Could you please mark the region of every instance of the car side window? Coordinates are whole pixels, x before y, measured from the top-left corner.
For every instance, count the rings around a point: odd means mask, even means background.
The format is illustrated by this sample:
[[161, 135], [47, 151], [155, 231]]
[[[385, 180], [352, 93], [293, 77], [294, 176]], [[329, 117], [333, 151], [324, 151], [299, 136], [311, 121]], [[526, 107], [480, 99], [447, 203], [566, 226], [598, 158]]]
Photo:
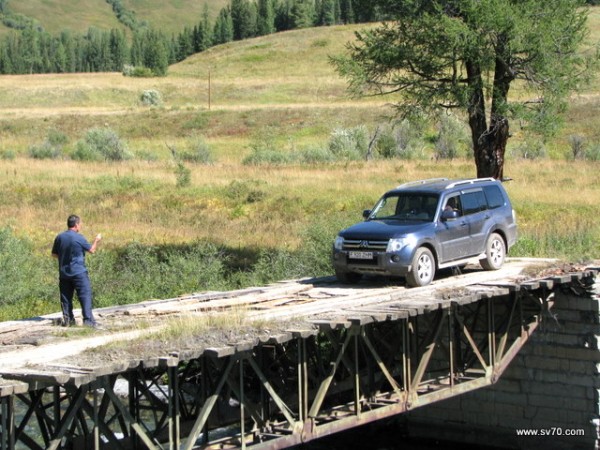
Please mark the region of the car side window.
[[461, 202], [460, 195], [456, 194], [449, 197], [447, 199], [443, 209], [445, 211], [453, 211], [457, 212], [460, 217], [462, 214], [462, 207]]
[[464, 215], [474, 214], [483, 210], [487, 209], [487, 202], [482, 190], [477, 190], [464, 193], [461, 195], [461, 199], [463, 208]]
[[494, 185], [484, 187], [484, 192], [487, 199], [487, 202], [489, 209], [494, 209], [503, 206], [505, 202], [504, 197], [499, 187]]

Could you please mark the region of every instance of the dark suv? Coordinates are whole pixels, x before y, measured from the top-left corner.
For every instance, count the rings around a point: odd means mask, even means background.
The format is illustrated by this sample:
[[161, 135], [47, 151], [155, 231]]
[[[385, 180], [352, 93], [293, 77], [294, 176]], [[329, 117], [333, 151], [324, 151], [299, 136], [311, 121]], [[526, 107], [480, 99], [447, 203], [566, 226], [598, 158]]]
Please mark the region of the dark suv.
[[432, 179], [406, 183], [384, 194], [372, 210], [363, 211], [364, 221], [341, 231], [335, 240], [333, 247], [333, 263], [338, 281], [351, 283], [357, 282], [363, 273], [405, 277], [408, 286], [424, 286], [432, 281], [437, 269], [465, 265], [470, 259], [478, 258], [482, 267], [487, 270], [497, 270], [503, 265], [507, 251], [516, 242], [517, 230], [515, 214], [505, 190], [500, 182], [492, 178], [462, 180]]

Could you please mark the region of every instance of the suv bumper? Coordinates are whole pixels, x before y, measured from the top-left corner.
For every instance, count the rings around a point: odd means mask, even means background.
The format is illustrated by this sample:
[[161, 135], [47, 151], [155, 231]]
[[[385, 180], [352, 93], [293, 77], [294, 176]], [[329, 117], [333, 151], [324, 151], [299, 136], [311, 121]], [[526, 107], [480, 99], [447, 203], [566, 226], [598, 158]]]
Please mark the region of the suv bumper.
[[340, 272], [351, 272], [365, 274], [373, 274], [395, 276], [404, 276], [410, 271], [412, 255], [407, 251], [402, 251], [398, 253], [372, 252], [372, 258], [350, 258], [350, 251], [342, 250], [340, 251], [334, 251], [332, 257], [334, 269]]

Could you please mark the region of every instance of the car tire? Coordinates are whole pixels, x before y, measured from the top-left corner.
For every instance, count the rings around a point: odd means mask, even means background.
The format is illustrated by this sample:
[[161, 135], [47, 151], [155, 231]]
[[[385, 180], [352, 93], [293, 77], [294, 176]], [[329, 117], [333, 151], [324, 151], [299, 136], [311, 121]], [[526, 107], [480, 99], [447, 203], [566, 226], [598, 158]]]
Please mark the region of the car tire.
[[362, 275], [358, 273], [352, 272], [348, 272], [340, 271], [336, 270], [336, 276], [337, 280], [341, 283], [348, 284], [355, 284], [359, 282], [362, 277]]
[[407, 285], [413, 287], [425, 286], [431, 283], [435, 275], [436, 265], [435, 260], [431, 251], [423, 246], [417, 249], [412, 260], [411, 271], [407, 274], [406, 279]]
[[496, 233], [492, 233], [487, 239], [485, 253], [486, 257], [480, 260], [480, 263], [484, 270], [497, 270], [501, 268], [504, 263], [506, 255], [506, 246], [502, 237]]

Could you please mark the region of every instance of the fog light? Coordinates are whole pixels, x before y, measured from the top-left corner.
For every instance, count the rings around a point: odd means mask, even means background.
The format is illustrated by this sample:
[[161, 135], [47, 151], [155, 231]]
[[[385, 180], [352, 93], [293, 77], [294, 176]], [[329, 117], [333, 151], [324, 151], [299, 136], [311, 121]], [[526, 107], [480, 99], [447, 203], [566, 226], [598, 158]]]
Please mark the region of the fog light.
[[392, 255], [391, 260], [396, 263], [400, 261], [400, 259], [399, 255]]

